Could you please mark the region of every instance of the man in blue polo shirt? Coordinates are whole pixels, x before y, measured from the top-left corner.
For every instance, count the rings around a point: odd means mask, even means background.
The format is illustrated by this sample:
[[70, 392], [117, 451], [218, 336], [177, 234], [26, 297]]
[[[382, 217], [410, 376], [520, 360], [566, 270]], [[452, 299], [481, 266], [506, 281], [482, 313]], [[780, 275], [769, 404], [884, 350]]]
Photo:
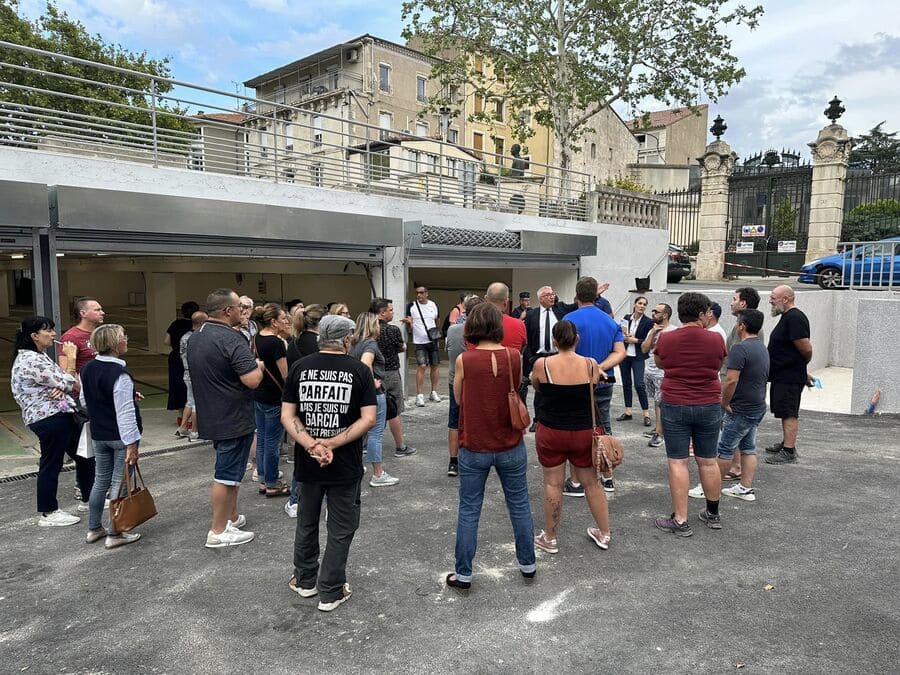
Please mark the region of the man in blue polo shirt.
[[[614, 376], [614, 367], [623, 361], [626, 354], [621, 327], [607, 314], [594, 304], [597, 297], [598, 283], [593, 277], [582, 277], [576, 282], [575, 298], [578, 309], [564, 316], [573, 323], [578, 330], [579, 340], [576, 347], [576, 353], [594, 358], [606, 374], [607, 381], [599, 383], [595, 390], [595, 400], [598, 411], [598, 421], [607, 434], [611, 434], [610, 402], [612, 397]], [[565, 483], [564, 494], [570, 496], [584, 496], [584, 487], [569, 478]], [[614, 492], [612, 473], [600, 479], [606, 492]]]

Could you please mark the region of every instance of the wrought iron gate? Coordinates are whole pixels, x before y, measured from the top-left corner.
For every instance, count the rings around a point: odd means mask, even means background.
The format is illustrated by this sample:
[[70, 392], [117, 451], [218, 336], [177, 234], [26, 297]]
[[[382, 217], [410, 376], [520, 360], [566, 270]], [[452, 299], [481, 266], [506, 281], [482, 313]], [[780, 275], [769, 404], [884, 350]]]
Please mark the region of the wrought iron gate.
[[804, 263], [808, 235], [812, 168], [808, 167], [779, 168], [764, 166], [738, 166], [729, 181], [728, 225], [725, 258], [725, 274], [748, 276], [787, 276], [787, 272], [797, 272]]

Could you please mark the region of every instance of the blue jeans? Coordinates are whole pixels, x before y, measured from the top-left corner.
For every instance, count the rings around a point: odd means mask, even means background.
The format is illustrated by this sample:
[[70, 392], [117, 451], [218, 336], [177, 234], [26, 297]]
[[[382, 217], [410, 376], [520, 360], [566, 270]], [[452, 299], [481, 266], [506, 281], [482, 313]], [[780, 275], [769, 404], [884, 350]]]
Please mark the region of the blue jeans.
[[695, 458], [715, 459], [723, 410], [719, 403], [700, 405], [684, 405], [672, 404], [662, 401], [660, 405], [667, 459], [688, 459], [691, 440], [693, 443], [693, 449]]
[[376, 398], [376, 425], [369, 430], [366, 441], [367, 461], [371, 463], [381, 463], [383, 459], [382, 445], [386, 421], [386, 413], [387, 409], [385, 393], [382, 391], [377, 393]]
[[498, 452], [474, 452], [461, 447], [459, 451], [459, 503], [455, 555], [456, 559], [455, 572], [460, 581], [469, 582], [472, 578], [472, 562], [476, 553], [478, 527], [483, 503], [485, 486], [492, 465], [495, 469], [501, 482], [515, 538], [516, 555], [520, 570], [527, 573], [536, 569], [533, 533], [533, 519], [529, 501], [526, 476], [527, 466], [527, 457], [524, 440], [514, 448]]
[[[96, 462], [96, 469], [95, 478], [89, 500], [89, 513], [88, 524], [90, 529], [97, 529], [101, 527], [105, 500], [108, 492], [111, 500], [117, 498], [125, 466], [126, 450], [125, 444], [120, 441], [105, 441], [92, 439], [92, 443]], [[108, 534], [113, 535], [119, 534], [112, 528], [111, 521]]]
[[265, 482], [266, 486], [273, 487], [278, 483], [278, 471], [280, 444], [284, 430], [280, 420], [281, 406], [262, 403], [258, 401], [254, 403], [257, 431], [257, 452], [256, 457], [257, 471], [260, 477], [260, 482]]
[[717, 449], [717, 456], [722, 459], [731, 459], [736, 449], [740, 449], [740, 455], [756, 454], [756, 433], [758, 426], [765, 416], [766, 412], [765, 407], [760, 412], [750, 415], [745, 415], [738, 413], [724, 413], [723, 426]]
[[611, 424], [610, 407], [613, 390], [613, 385], [595, 386], [594, 394], [595, 404], [597, 408], [597, 422], [604, 430], [606, 434], [611, 435], [612, 431]]
[[648, 410], [648, 400], [646, 388], [644, 380], [645, 360], [637, 357], [626, 356], [620, 367], [620, 371], [622, 378], [624, 401], [625, 408], [631, 408], [633, 401], [632, 384], [637, 392], [639, 402], [642, 410]]

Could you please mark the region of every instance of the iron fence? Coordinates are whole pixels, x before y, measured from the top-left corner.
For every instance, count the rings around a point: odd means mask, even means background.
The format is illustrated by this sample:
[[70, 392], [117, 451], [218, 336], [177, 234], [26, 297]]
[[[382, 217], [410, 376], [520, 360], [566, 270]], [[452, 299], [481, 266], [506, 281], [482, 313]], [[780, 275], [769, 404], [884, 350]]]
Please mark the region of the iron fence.
[[851, 170], [848, 174], [845, 185], [844, 203], [843, 207], [844, 213], [848, 214], [859, 206], [883, 200], [900, 200], [900, 173], [873, 174]]
[[655, 193], [659, 196], [668, 199], [668, 215], [669, 243], [682, 247], [695, 254], [699, 246], [699, 226], [701, 199], [701, 190], [699, 184], [695, 187], [674, 191]]
[[[340, 116], [285, 103], [259, 99], [0, 41], [0, 146], [138, 162], [160, 167], [229, 174], [237, 177], [360, 192], [456, 205], [469, 208], [581, 220], [589, 219], [590, 175], [532, 161], [525, 170], [508, 156], [447, 143], [440, 136], [426, 137], [373, 125], [353, 105], [339, 106]], [[335, 80], [309, 93], [320, 97], [350, 95], [351, 81]], [[85, 66], [77, 75], [66, 64]]]

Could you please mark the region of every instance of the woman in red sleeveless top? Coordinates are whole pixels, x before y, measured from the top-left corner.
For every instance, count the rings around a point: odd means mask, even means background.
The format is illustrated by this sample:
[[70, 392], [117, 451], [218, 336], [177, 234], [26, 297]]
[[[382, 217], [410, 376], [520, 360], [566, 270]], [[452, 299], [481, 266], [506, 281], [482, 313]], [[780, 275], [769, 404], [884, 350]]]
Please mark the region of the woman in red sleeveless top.
[[465, 339], [477, 347], [461, 354], [455, 363], [454, 394], [460, 408], [459, 433], [459, 501], [455, 555], [455, 574], [447, 574], [446, 585], [462, 590], [470, 588], [472, 577], [472, 562], [476, 552], [478, 527], [484, 496], [485, 484], [491, 468], [495, 469], [500, 479], [515, 537], [516, 556], [521, 574], [527, 578], [533, 578], [536, 570], [533, 534], [533, 522], [526, 479], [527, 459], [522, 430], [513, 427], [509, 410], [510, 372], [515, 392], [521, 382], [522, 364], [520, 353], [501, 346], [503, 335], [502, 316], [498, 308], [489, 303], [481, 303], [473, 309], [465, 324]]

